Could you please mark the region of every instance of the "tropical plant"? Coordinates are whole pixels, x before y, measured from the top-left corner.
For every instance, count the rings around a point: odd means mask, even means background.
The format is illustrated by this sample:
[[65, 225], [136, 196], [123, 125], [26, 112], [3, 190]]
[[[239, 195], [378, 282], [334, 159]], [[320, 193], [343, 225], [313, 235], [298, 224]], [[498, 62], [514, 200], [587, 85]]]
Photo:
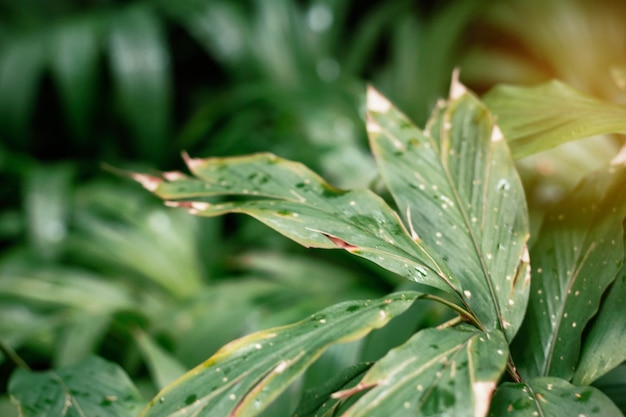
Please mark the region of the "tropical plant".
[[[174, 171], [160, 175], [132, 174], [133, 178], [174, 207], [182, 207], [195, 215], [212, 217], [230, 213], [246, 213], [304, 246], [344, 250], [417, 283], [413, 287], [380, 298], [343, 302], [322, 310], [297, 323], [253, 333], [227, 344], [209, 359], [163, 389], [142, 411], [143, 416], [196, 415], [252, 416], [262, 414], [281, 393], [301, 393], [301, 401], [281, 410], [297, 416], [417, 415], [500, 416], [559, 415], [564, 408], [576, 415], [620, 416], [623, 412], [594, 384], [626, 360], [624, 321], [614, 319], [624, 315], [625, 279], [623, 222], [626, 217], [626, 168], [622, 154], [615, 157], [608, 167], [588, 175], [568, 196], [547, 210], [539, 225], [530, 226], [523, 186], [514, 164], [514, 156], [534, 153], [590, 133], [624, 131], [624, 108], [596, 100], [559, 83], [536, 89], [500, 88], [487, 95], [486, 106], [454, 78], [448, 100], [440, 102], [422, 131], [373, 88], [368, 91], [368, 132], [381, 177], [394, 201], [387, 201], [368, 189], [343, 190], [330, 185], [303, 165], [266, 153], [240, 157], [198, 159], [184, 157], [193, 176]], [[24, 416], [77, 408], [88, 414], [135, 416], [144, 403], [120, 369], [97, 358], [73, 366], [40, 374], [19, 370], [11, 378], [9, 389]], [[351, 365], [335, 369], [336, 377], [315, 385], [298, 378], [332, 345], [361, 339], [372, 330], [400, 321], [407, 336], [373, 358], [359, 351]], [[432, 327], [420, 328], [416, 313], [427, 300], [448, 307], [455, 316]], [[104, 384], [94, 387], [77, 384], [79, 380], [99, 375]], [[554, 111], [537, 120], [528, 117], [530, 109], [541, 111], [541, 106]], [[560, 112], [553, 109], [550, 100], [560, 99]], [[529, 245], [530, 230], [538, 231]], [[586, 119], [574, 116], [582, 111]]]

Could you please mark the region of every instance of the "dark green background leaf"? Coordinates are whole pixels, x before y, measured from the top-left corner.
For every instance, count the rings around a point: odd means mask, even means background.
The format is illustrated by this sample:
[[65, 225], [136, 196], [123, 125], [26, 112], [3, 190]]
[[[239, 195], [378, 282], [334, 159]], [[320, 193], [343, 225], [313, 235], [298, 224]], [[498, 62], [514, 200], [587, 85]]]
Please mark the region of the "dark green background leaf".
[[20, 416], [27, 417], [65, 416], [72, 417], [135, 417], [142, 406], [144, 402], [131, 381], [121, 368], [117, 365], [96, 357], [91, 357], [74, 366], [45, 372], [34, 372], [19, 370], [12, 376], [9, 385], [9, 392], [20, 409]]

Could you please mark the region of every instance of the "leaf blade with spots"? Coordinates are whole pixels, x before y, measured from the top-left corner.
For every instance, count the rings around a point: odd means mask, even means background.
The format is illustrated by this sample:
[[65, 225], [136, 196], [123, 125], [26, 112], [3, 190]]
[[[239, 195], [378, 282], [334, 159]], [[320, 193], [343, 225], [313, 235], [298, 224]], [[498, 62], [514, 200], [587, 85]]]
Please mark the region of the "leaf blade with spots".
[[[300, 244], [307, 247], [344, 249], [355, 255], [365, 258], [391, 271], [415, 281], [454, 294], [460, 293], [460, 285], [437, 254], [422, 243], [413, 240], [397, 215], [379, 196], [368, 190], [345, 191], [334, 188], [302, 164], [282, 159], [272, 154], [265, 153], [241, 157], [196, 159], [186, 157], [187, 164], [195, 178], [189, 177], [181, 173], [163, 173], [163, 179], [134, 173], [134, 178], [167, 202], [169, 206], [186, 208], [193, 214], [204, 216], [216, 216], [228, 213], [243, 213], [253, 217]], [[217, 196], [230, 196], [229, 200], [213, 204], [200, 199]]]
[[373, 387], [346, 412], [342, 417], [361, 417], [377, 415], [445, 415], [480, 417], [486, 415], [492, 394], [500, 377], [505, 370], [508, 353], [508, 347], [502, 333], [498, 331], [486, 334], [469, 325], [461, 325], [457, 327], [437, 329], [431, 328], [420, 331], [404, 344], [392, 350], [371, 368], [356, 388], [335, 394], [339, 396], [347, 395]]
[[623, 417], [623, 415], [612, 401], [598, 389], [589, 386], [583, 387], [577, 387], [562, 379], [551, 377], [538, 377], [523, 383], [505, 383], [500, 386], [494, 395], [488, 417], [508, 416], [513, 417], [555, 416], [562, 415], [565, 411], [568, 415], [581, 416]]
[[422, 294], [408, 291], [392, 294], [379, 300], [346, 302], [325, 309], [298, 323], [258, 332], [234, 341], [225, 346], [205, 362], [189, 372], [159, 393], [142, 413], [143, 417], [166, 416], [202, 415], [210, 410], [211, 417], [239, 417], [256, 415], [274, 399], [331, 344], [346, 342], [360, 338], [373, 329], [384, 326], [390, 319], [406, 310]]
[[512, 347], [513, 356], [522, 377], [554, 376], [568, 380], [574, 375], [578, 362], [585, 326], [598, 310], [605, 290], [616, 278], [620, 265], [617, 261], [623, 259], [624, 248], [622, 223], [626, 214], [626, 167], [613, 166], [605, 170], [586, 177], [570, 195], [549, 210], [536, 242], [531, 249], [531, 258], [533, 262], [533, 274], [530, 299], [525, 321], [521, 331], [525, 337], [514, 340]]
[[462, 296], [481, 322], [489, 329], [503, 329], [510, 340], [521, 324], [525, 310], [529, 286], [527, 241], [529, 236], [529, 230], [524, 191], [505, 141], [486, 108], [456, 80], [453, 80], [450, 100], [439, 104], [424, 131], [417, 128], [387, 100], [371, 89], [368, 96], [368, 130], [370, 141], [384, 180], [411, 230], [444, 258], [464, 289]]

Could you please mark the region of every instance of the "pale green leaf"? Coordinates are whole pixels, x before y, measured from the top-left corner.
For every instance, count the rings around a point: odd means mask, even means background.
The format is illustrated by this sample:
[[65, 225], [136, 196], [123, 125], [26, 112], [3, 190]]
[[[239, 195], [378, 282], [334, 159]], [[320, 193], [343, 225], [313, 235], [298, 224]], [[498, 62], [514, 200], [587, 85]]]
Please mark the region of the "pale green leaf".
[[9, 382], [8, 391], [19, 409], [21, 417], [65, 416], [70, 417], [88, 417], [92, 416], [107, 417], [135, 417], [142, 406], [144, 402], [132, 382], [120, 367], [97, 357], [91, 357], [75, 366], [42, 372], [32, 372], [19, 369], [12, 376]]
[[513, 156], [519, 158], [545, 150], [566, 142], [600, 134], [619, 133], [626, 133], [626, 106], [600, 100], [579, 91], [557, 80], [534, 87], [524, 87], [504, 85], [496, 87], [486, 94], [484, 98], [486, 104], [497, 117], [498, 123], [509, 143]]
[[562, 379], [551, 377], [538, 377], [523, 383], [505, 383], [500, 386], [494, 395], [489, 413], [490, 417], [508, 416], [513, 417], [559, 416], [565, 415], [574, 416], [623, 417], [621, 413], [614, 403], [599, 390], [593, 387], [577, 387]]
[[369, 388], [373, 388], [356, 402], [343, 416], [347, 417], [368, 416], [439, 416], [443, 415], [477, 417], [486, 415], [492, 394], [500, 377], [505, 369], [508, 356], [508, 347], [503, 334], [499, 331], [484, 333], [469, 325], [462, 325], [452, 328], [433, 328], [422, 330], [401, 346], [392, 350], [372, 367], [356, 387], [336, 394], [338, 398]]
[[[191, 214], [206, 216], [216, 216], [232, 212], [248, 214], [304, 246], [323, 248], [342, 248], [353, 254], [367, 259], [387, 269], [417, 282], [455, 294], [460, 293], [460, 285], [437, 254], [422, 243], [413, 239], [405, 229], [397, 214], [378, 196], [369, 190], [344, 191], [334, 188], [301, 164], [282, 159], [272, 154], [257, 154], [241, 157], [197, 159], [186, 158], [188, 166], [197, 179], [175, 172], [164, 173], [162, 178], [138, 174], [133, 175], [134, 179], [168, 202], [170, 206], [187, 208]], [[244, 197], [217, 203], [202, 202], [203, 198], [221, 195], [236, 195]], [[191, 198], [197, 201], [171, 201]]]
[[417, 128], [388, 101], [371, 88], [368, 97], [368, 130], [372, 148], [379, 164], [382, 176], [417, 241], [426, 243], [441, 255], [462, 284], [464, 303], [488, 329], [502, 328], [510, 340], [521, 324], [525, 309], [529, 286], [527, 241], [529, 236], [529, 229], [524, 192], [506, 143], [486, 108], [456, 80], [453, 80], [450, 102], [440, 104], [423, 131]]
[[133, 334], [138, 347], [150, 372], [152, 379], [159, 390], [163, 388], [185, 373], [187, 369], [170, 353], [161, 347], [149, 334], [137, 329]]
[[582, 347], [580, 360], [573, 379], [574, 383], [583, 385], [590, 384], [626, 360], [626, 318], [626, 280], [626, 265], [623, 265], [607, 295], [601, 304], [599, 314], [594, 320], [589, 333], [585, 336]]
[[523, 377], [552, 376], [570, 379], [574, 374], [578, 362], [584, 329], [588, 321], [596, 314], [606, 289], [615, 280], [624, 252], [622, 222], [626, 214], [626, 168], [613, 166], [608, 169], [586, 177], [571, 194], [548, 211], [536, 242], [531, 249], [533, 264], [531, 294], [526, 318], [520, 334], [525, 335], [515, 340], [512, 349], [516, 363]]
[[100, 343], [109, 329], [111, 318], [111, 313], [97, 314], [93, 314], [87, 311], [75, 309], [70, 312], [64, 312], [59, 338], [55, 346], [55, 352], [54, 361], [55, 367], [63, 367], [70, 366], [82, 361], [88, 357], [99, 348]]
[[144, 411], [142, 416], [181, 416], [192, 415], [218, 417], [251, 416], [256, 415], [265, 408], [302, 372], [332, 344], [346, 342], [360, 338], [373, 329], [384, 326], [390, 319], [406, 310], [420, 294], [416, 292], [394, 293], [382, 299], [346, 302], [327, 308], [298, 323], [258, 332], [234, 341], [225, 346], [204, 363], [193, 369], [158, 394]]

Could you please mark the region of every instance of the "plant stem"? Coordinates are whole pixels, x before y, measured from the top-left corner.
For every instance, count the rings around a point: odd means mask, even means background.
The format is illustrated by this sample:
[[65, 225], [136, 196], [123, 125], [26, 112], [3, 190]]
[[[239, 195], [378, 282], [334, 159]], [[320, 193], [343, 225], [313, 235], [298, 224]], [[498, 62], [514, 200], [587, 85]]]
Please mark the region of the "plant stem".
[[440, 303], [447, 306], [455, 311], [460, 315], [463, 320], [468, 321], [481, 330], [485, 332], [485, 328], [475, 316], [454, 303], [450, 301], [440, 297], [431, 294], [427, 294], [423, 297], [426, 299], [429, 299]]
[[18, 367], [25, 370], [32, 370], [28, 365], [11, 347], [6, 344], [0, 339], [0, 351], [6, 356]]

